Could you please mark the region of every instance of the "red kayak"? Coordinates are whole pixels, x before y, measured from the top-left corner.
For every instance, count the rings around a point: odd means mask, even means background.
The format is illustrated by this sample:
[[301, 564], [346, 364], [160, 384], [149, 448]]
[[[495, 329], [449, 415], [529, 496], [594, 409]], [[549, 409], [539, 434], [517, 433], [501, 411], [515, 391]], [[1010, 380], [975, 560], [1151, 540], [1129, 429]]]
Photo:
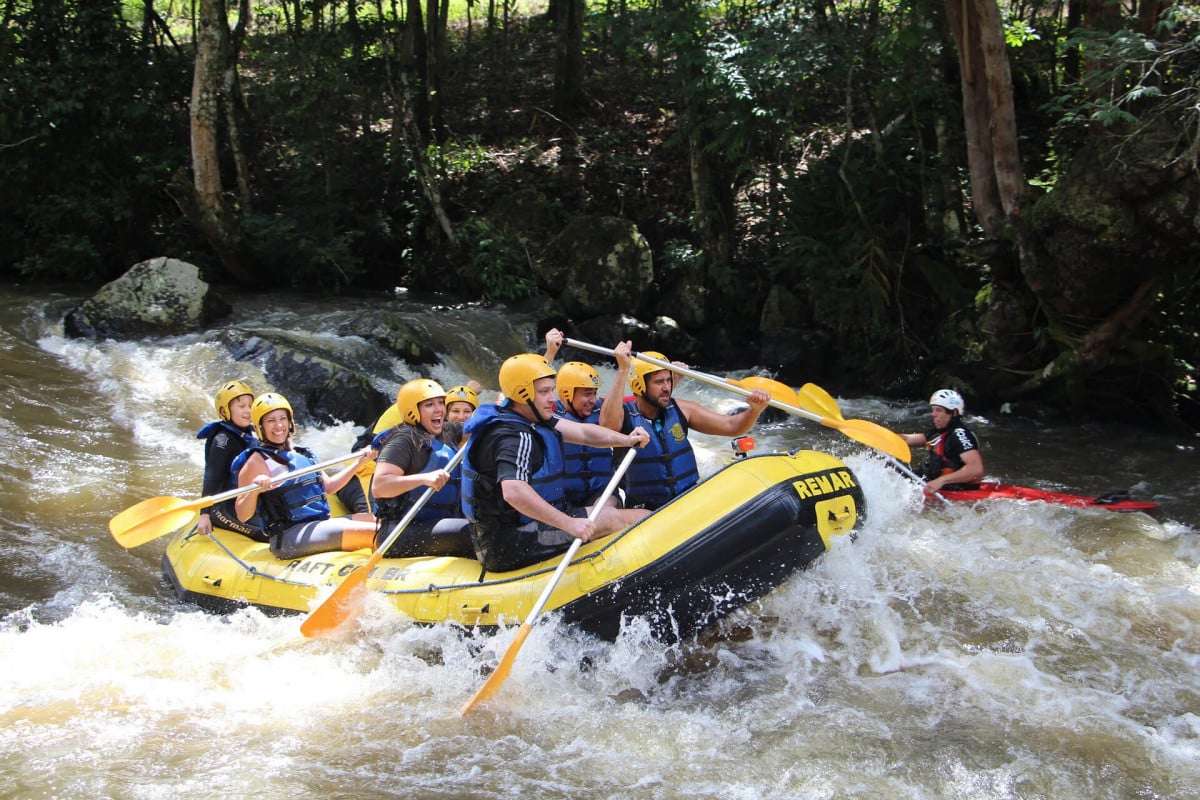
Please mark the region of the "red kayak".
[[1089, 497], [994, 482], [981, 482], [978, 489], [944, 490], [940, 493], [949, 501], [975, 501], [993, 499], [1012, 499], [1044, 502], [1079, 508], [1100, 508], [1116, 512], [1153, 511], [1160, 507], [1156, 503], [1131, 500], [1127, 492], [1116, 492], [1099, 497]]

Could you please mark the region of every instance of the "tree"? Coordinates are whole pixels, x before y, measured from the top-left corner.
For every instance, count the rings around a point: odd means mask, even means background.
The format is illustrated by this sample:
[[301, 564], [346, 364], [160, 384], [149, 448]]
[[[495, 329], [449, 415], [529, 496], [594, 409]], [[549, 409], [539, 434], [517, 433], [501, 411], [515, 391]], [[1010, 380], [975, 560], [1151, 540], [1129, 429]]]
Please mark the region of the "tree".
[[[249, 160], [242, 140], [245, 115], [238, 71], [238, 59], [250, 13], [250, 0], [240, 0], [237, 25], [231, 30], [226, 0], [200, 0], [190, 117], [191, 123], [192, 183], [178, 175], [172, 185], [173, 195], [189, 219], [202, 233], [228, 272], [238, 280], [249, 281], [252, 276], [240, 216], [249, 208], [251, 197]], [[221, 168], [222, 121], [227, 135], [226, 143], [232, 153], [240, 205], [230, 202]]]

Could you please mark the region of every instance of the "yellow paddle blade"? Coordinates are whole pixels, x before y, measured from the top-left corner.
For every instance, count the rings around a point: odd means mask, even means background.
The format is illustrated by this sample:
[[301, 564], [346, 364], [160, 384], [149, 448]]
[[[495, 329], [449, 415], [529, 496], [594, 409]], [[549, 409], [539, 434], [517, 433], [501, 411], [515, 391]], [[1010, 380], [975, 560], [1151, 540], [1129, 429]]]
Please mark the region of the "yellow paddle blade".
[[901, 436], [875, 423], [857, 419], [845, 420], [825, 417], [820, 420], [821, 424], [838, 430], [850, 438], [908, 464], [911, 460], [911, 453], [908, 445]]
[[727, 382], [750, 391], [761, 389], [770, 394], [773, 399], [786, 404], [796, 406], [800, 405], [795, 392], [792, 388], [783, 383], [764, 376], [750, 376], [740, 379], [726, 379]]
[[376, 550], [362, 567], [352, 572], [340, 583], [326, 600], [309, 614], [301, 624], [300, 629], [303, 635], [310, 638], [326, 636], [332, 633], [341, 625], [360, 611], [363, 604], [365, 583], [371, 572], [383, 556], [382, 551]]
[[494, 696], [508, 676], [512, 669], [517, 654], [533, 627], [526, 621], [520, 627], [513, 641], [488, 679], [462, 708], [460, 713], [464, 716], [476, 705], [489, 699]]
[[140, 502], [114, 516], [109, 522], [110, 533], [119, 544], [127, 548], [134, 547], [184, 527], [192, 522], [202, 504], [197, 501], [186, 501], [172, 496], [160, 496]]
[[801, 407], [827, 417], [839, 420], [844, 419], [838, 403], [826, 390], [812, 383], [805, 383], [797, 392], [798, 400], [797, 404]]

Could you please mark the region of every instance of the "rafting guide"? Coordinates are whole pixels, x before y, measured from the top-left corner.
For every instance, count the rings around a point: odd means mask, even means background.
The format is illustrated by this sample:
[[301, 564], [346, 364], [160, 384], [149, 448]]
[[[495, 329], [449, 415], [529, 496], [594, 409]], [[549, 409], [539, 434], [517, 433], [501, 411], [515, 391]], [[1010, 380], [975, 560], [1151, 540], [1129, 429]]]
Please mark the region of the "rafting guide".
[[938, 389], [930, 398], [931, 412], [934, 428], [924, 433], [902, 435], [903, 439], [911, 446], [928, 446], [929, 454], [921, 476], [925, 479], [924, 492], [928, 495], [934, 495], [943, 490], [975, 488], [985, 472], [977, 437], [963, 422], [962, 415], [965, 410], [965, 402], [958, 392], [951, 389]]

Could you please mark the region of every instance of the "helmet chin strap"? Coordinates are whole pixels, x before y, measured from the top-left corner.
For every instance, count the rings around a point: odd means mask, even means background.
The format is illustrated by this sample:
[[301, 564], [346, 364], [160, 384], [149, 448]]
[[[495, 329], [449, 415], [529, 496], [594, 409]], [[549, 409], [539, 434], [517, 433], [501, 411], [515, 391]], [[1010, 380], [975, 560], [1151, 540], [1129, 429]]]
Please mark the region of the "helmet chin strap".
[[537, 407], [533, 401], [526, 401], [526, 403], [530, 408], [538, 422], [546, 422], [548, 418], [544, 418], [540, 413]]

